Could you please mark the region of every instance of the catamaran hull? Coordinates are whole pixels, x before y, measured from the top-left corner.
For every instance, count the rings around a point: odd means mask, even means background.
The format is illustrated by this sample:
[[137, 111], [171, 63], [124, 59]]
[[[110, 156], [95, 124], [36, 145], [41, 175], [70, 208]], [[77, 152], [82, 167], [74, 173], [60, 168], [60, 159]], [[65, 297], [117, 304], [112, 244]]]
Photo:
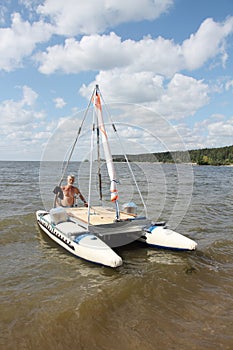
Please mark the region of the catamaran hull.
[[141, 236], [139, 240], [148, 244], [148, 245], [160, 248], [168, 249], [183, 250], [195, 250], [197, 246], [197, 243], [191, 239], [179, 233], [172, 230], [168, 229], [165, 225], [161, 226], [152, 225], [144, 230], [144, 234]]
[[50, 214], [45, 211], [40, 210], [36, 212], [37, 221], [40, 228], [54, 241], [69, 252], [75, 256], [94, 263], [115, 268], [122, 265], [122, 259], [108, 246], [100, 239], [93, 234], [89, 232], [83, 227], [79, 226], [77, 223], [71, 222], [66, 222], [60, 223], [56, 225], [52, 223]]
[[[51, 209], [50, 212], [40, 210], [36, 212], [37, 221], [40, 228], [54, 241], [73, 255], [91, 262], [111, 267], [117, 267], [122, 265], [122, 259], [113, 251], [111, 247], [121, 246], [137, 240], [141, 241], [151, 246], [167, 249], [186, 250], [195, 250], [197, 246], [196, 242], [172, 230], [168, 229], [165, 223], [161, 222], [154, 223], [148, 219], [141, 217], [134, 218], [130, 217], [125, 221], [117, 222], [113, 222], [112, 211], [105, 209], [105, 218], [102, 216], [104, 209], [95, 206], [92, 219], [97, 225], [90, 225], [88, 231], [87, 224], [83, 219], [86, 209], [72, 209], [66, 210], [62, 208]], [[105, 224], [98, 224], [104, 220]]]

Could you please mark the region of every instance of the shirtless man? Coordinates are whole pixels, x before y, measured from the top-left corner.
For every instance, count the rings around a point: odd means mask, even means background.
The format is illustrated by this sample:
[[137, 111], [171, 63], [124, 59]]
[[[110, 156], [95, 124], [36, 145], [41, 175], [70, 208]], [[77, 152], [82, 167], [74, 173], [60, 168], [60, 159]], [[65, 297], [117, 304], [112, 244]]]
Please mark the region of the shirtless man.
[[65, 186], [61, 186], [61, 188], [63, 192], [64, 197], [63, 198], [61, 201], [61, 205], [65, 207], [72, 207], [74, 204], [74, 198], [75, 194], [80, 197], [80, 199], [84, 202], [84, 206], [87, 207], [88, 205], [85, 199], [82, 195], [78, 188], [74, 186], [73, 185], [75, 178], [73, 175], [69, 175], [67, 178], [67, 185]]

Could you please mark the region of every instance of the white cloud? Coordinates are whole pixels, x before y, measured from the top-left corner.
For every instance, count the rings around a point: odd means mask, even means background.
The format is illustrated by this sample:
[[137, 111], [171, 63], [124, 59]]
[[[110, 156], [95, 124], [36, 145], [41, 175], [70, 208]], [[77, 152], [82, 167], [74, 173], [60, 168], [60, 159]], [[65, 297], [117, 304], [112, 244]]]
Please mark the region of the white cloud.
[[213, 123], [208, 126], [208, 129], [210, 137], [230, 137], [232, 141], [233, 139], [233, 118], [230, 119]]
[[192, 129], [186, 127], [186, 131], [182, 133], [184, 140], [187, 145], [189, 149], [211, 147], [219, 147], [228, 145], [232, 144], [233, 136], [232, 138], [233, 132], [233, 117], [228, 119], [222, 115], [213, 114], [213, 115], [199, 122], [195, 123]]
[[23, 100], [21, 102], [22, 106], [23, 105], [33, 106], [38, 97], [38, 94], [29, 87], [27, 86], [23, 86]]
[[114, 102], [144, 103], [158, 100], [163, 93], [163, 77], [155, 74], [151, 72], [136, 72], [132, 74], [125, 72], [127, 71], [115, 69], [110, 71], [102, 71], [96, 76], [96, 80], [87, 86], [84, 84], [80, 90], [81, 95], [87, 98], [90, 96], [94, 86], [97, 84], [99, 84], [102, 91], [108, 102]]
[[210, 19], [205, 20], [200, 27], [196, 34], [194, 34], [181, 45], [177, 45], [171, 40], [164, 39], [160, 37], [153, 39], [150, 37], [146, 37], [139, 41], [129, 40], [122, 41], [120, 37], [113, 33], [106, 35], [96, 35], [84, 36], [79, 42], [73, 38], [66, 39], [65, 44], [57, 45], [47, 48], [46, 52], [38, 54], [35, 57], [39, 64], [39, 70], [43, 73], [50, 74], [60, 70], [66, 73], [78, 73], [82, 71], [97, 70], [107, 70], [119, 68], [133, 74], [137, 72], [146, 71], [162, 75], [169, 78], [177, 72], [186, 69], [191, 70], [200, 68], [209, 60], [220, 55], [225, 60], [227, 56], [224, 47], [225, 40], [233, 31], [233, 17], [229, 17], [224, 23], [217, 23]]
[[[173, 78], [167, 83], [159, 76], [155, 76], [154, 80], [159, 90], [156, 94], [156, 89], [151, 87], [152, 94], [155, 91], [154, 101], [148, 93], [148, 83], [142, 74], [136, 82], [135, 75], [131, 76], [130, 74], [122, 76], [117, 74], [113, 77], [111, 72], [101, 72], [97, 77], [96, 83], [105, 82], [99, 86], [106, 102], [110, 102], [108, 109], [112, 112], [112, 106], [117, 109], [121, 109], [121, 113], [114, 113], [112, 117], [114, 121], [123, 125], [118, 127], [121, 136], [125, 137], [130, 142], [135, 142], [135, 152], [136, 150], [136, 143], [143, 146], [149, 151], [184, 150], [205, 147], [207, 142], [213, 148], [213, 140], [209, 138], [207, 140], [208, 126], [218, 121], [222, 121], [222, 117], [214, 114], [213, 118], [207, 119], [205, 124], [196, 123], [194, 129], [188, 127], [186, 117], [192, 115], [209, 102], [208, 92], [210, 87], [201, 80], [199, 80], [179, 74], [175, 74]], [[145, 106], [133, 104], [127, 104], [123, 95], [127, 93], [125, 81], [126, 81], [130, 91], [130, 85], [133, 90], [132, 94], [140, 99], [150, 101]], [[83, 96], [90, 96], [93, 88], [93, 84], [81, 87], [80, 91]], [[132, 133], [132, 128], [123, 127], [126, 122], [135, 127]], [[114, 94], [121, 97], [117, 101], [112, 98]], [[176, 118], [176, 125], [172, 125], [171, 120]], [[224, 137], [220, 140], [225, 144]], [[145, 131], [143, 134], [140, 127]], [[158, 78], [157, 83], [155, 78]]]
[[224, 46], [225, 42], [224, 43], [225, 38], [233, 32], [233, 17], [228, 17], [225, 22], [220, 23], [216, 23], [213, 19], [209, 18], [204, 21], [196, 33], [191, 35], [189, 39], [185, 40], [182, 45], [182, 51], [185, 61], [186, 68], [191, 70], [196, 69], [200, 67], [209, 59], [214, 57], [219, 54], [222, 58], [223, 65], [225, 64], [227, 57]]
[[102, 32], [107, 28], [112, 27], [124, 22], [133, 21], [150, 20], [158, 18], [163, 13], [167, 11], [173, 4], [174, 0], [126, 0], [98, 0], [98, 2], [93, 2], [93, 0], [68, 0], [64, 2], [63, 0], [46, 0], [42, 5], [38, 6], [37, 12], [45, 17], [49, 17], [51, 21], [56, 28], [56, 34], [71, 36], [81, 34], [90, 34]]
[[127, 45], [122, 45], [121, 40], [116, 34], [112, 33], [108, 35], [95, 35], [87, 37], [83, 37], [80, 41], [76, 41], [74, 38], [66, 39], [64, 45], [56, 45], [52, 47], [48, 47], [46, 52], [35, 55], [37, 61], [40, 62], [40, 66], [39, 70], [43, 73], [50, 74], [58, 70], [68, 73], [78, 73], [82, 71], [106, 69], [110, 69], [117, 66], [125, 66], [129, 64], [132, 59], [128, 51]]
[[[173, 78], [167, 84], [162, 77], [148, 72], [144, 72], [132, 74], [120, 73], [117, 69], [116, 71], [104, 72], [100, 72], [96, 78], [95, 82], [91, 83], [87, 86], [83, 85], [79, 93], [88, 98], [91, 94], [94, 85], [99, 84], [102, 92], [105, 97], [105, 101], [123, 103], [127, 102], [132, 103], [143, 104], [153, 110], [158, 114], [168, 119], [180, 119], [192, 115], [200, 108], [209, 102], [208, 91], [208, 85], [202, 81], [180, 74], [175, 74]], [[142, 121], [138, 120], [139, 123], [145, 123], [145, 117]], [[150, 123], [153, 124], [153, 118]]]
[[36, 46], [37, 43], [44, 42], [48, 40], [51, 36], [52, 30], [52, 26], [41, 21], [31, 24], [27, 21], [23, 21], [19, 13], [12, 13], [12, 24], [11, 28], [0, 28], [0, 70], [10, 71], [22, 65], [22, 60], [31, 54]]
[[39, 70], [45, 74], [50, 74], [60, 70], [66, 73], [78, 73], [82, 71], [97, 70], [108, 70], [117, 68], [121, 68], [131, 72], [152, 71], [155, 73], [162, 74], [168, 77], [173, 75], [176, 71], [186, 68], [185, 64], [185, 60], [180, 46], [175, 44], [172, 40], [167, 40], [160, 37], [156, 39], [146, 37], [139, 41], [129, 40], [122, 41], [121, 38], [113, 32], [107, 35], [98, 35], [84, 36], [79, 42], [73, 38], [66, 39], [64, 45], [57, 45], [47, 48], [46, 52], [36, 54], [35, 58], [40, 65]]
[[[9, 100], [3, 101], [0, 105], [0, 121], [1, 125], [0, 134], [0, 147], [3, 151], [6, 144], [8, 154], [11, 159], [17, 159], [21, 153], [26, 151], [30, 154], [32, 145], [36, 143], [44, 137], [44, 141], [48, 138], [49, 130], [46, 130], [46, 124], [44, 123], [45, 115], [44, 111], [37, 111], [35, 108], [35, 104], [38, 97], [37, 93], [27, 86], [23, 86], [22, 89], [23, 96], [19, 101]], [[40, 146], [37, 150], [41, 150]], [[1, 157], [5, 157], [3, 153]]]
[[27, 86], [23, 86], [22, 91], [23, 89], [23, 96], [21, 100], [17, 101], [11, 100], [7, 100], [3, 101], [0, 105], [0, 120], [5, 123], [1, 124], [6, 127], [8, 132], [9, 125], [17, 126], [21, 125], [24, 129], [27, 124], [32, 124], [35, 120], [43, 118], [43, 114], [41, 112], [37, 112], [33, 110], [33, 106], [38, 96], [37, 93]]
[[63, 98], [57, 97], [59, 98], [56, 98], [53, 100], [55, 104], [55, 107], [59, 109], [62, 109], [66, 104], [66, 103]]
[[[120, 23], [128, 21], [138, 21], [146, 19], [155, 19], [169, 8], [173, 4], [173, 0], [156, 0], [153, 2], [149, 0], [131, 0], [126, 3], [120, 0], [99, 1], [98, 6], [91, 0], [84, 1], [70, 0], [65, 2], [62, 0], [47, 0], [42, 5], [38, 5], [41, 1], [35, 0], [33, 3], [28, 0], [20, 0], [19, 3], [25, 7], [32, 22], [24, 21], [19, 13], [12, 13], [11, 18], [12, 23], [10, 28], [0, 28], [0, 70], [11, 71], [23, 65], [23, 59], [31, 55], [38, 44], [47, 42], [53, 34], [65, 36], [94, 33], [105, 30], [108, 27], [113, 27]], [[3, 4], [0, 8], [0, 23], [5, 24], [4, 17], [7, 9]], [[61, 57], [56, 61], [55, 68], [66, 70], [65, 53], [62, 60], [65, 66], [61, 68], [58, 62]], [[66, 44], [68, 47], [67, 51], [74, 41], [68, 39]], [[38, 21], [32, 21], [39, 16], [42, 18]], [[83, 55], [88, 59], [88, 52]], [[52, 53], [57, 51], [49, 48]], [[52, 20], [48, 24], [48, 18]]]
[[227, 81], [225, 85], [226, 91], [228, 91], [233, 88], [233, 80], [229, 80], [231, 81]]
[[198, 80], [191, 77], [185, 76], [181, 74], [175, 74], [174, 76], [168, 84], [167, 89], [159, 101], [152, 105], [161, 114], [169, 119], [180, 119], [194, 114], [198, 110], [209, 102], [208, 94], [209, 90], [208, 85], [203, 82], [202, 80]]

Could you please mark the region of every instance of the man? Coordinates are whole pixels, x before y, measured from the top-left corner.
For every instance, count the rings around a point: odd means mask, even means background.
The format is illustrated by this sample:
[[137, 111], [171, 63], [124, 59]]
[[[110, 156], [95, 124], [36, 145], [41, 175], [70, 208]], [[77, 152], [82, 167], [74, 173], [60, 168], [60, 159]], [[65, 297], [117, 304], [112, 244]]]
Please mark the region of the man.
[[74, 204], [74, 200], [75, 194], [80, 197], [80, 199], [84, 202], [84, 206], [87, 207], [88, 205], [85, 199], [77, 187], [73, 186], [74, 180], [75, 182], [75, 178], [73, 175], [69, 175], [67, 178], [67, 185], [65, 186], [61, 186], [61, 188], [63, 192], [63, 198], [61, 201], [61, 205], [65, 207], [72, 207]]

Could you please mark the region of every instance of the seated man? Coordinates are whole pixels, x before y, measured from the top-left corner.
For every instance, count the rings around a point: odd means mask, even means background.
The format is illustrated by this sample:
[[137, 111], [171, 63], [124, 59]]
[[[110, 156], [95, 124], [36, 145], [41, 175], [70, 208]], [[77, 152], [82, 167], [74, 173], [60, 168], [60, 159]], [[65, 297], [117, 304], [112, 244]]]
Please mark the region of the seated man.
[[71, 207], [74, 205], [74, 201], [75, 195], [79, 196], [82, 201], [84, 202], [84, 206], [87, 207], [88, 205], [85, 199], [77, 187], [73, 186], [74, 180], [75, 182], [75, 178], [73, 175], [69, 175], [67, 178], [67, 185], [65, 186], [61, 186], [61, 190], [63, 191], [63, 198], [61, 201], [61, 205], [65, 207]]

